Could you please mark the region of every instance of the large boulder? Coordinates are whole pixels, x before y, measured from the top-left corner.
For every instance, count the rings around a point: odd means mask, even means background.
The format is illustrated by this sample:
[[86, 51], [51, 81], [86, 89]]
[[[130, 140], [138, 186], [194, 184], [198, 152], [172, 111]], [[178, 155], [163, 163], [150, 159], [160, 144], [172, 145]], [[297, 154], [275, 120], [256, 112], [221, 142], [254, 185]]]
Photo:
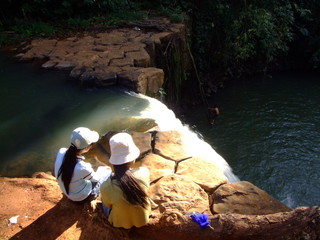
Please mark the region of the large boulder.
[[276, 213], [281, 212], [286, 212], [291, 211], [291, 209], [267, 193], [251, 183], [246, 181], [231, 183], [220, 186], [213, 194], [212, 197], [213, 204], [211, 209], [213, 213], [234, 213], [252, 215], [263, 215]]

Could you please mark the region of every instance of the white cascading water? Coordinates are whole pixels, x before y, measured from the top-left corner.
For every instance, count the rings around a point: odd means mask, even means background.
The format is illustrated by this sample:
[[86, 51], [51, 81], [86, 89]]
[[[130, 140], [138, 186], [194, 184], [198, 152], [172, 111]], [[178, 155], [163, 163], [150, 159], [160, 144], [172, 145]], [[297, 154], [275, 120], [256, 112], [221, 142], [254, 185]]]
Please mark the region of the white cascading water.
[[235, 182], [240, 181], [238, 177], [233, 173], [231, 168], [227, 162], [206, 142], [197, 134], [190, 129], [187, 125], [183, 125], [181, 121], [176, 117], [173, 111], [169, 109], [166, 105], [156, 99], [145, 96], [146, 95], [130, 93], [134, 96], [142, 98], [149, 102], [149, 106], [145, 110], [140, 113], [140, 117], [145, 118], [150, 118], [155, 120], [158, 125], [160, 131], [166, 131], [175, 130], [181, 132], [183, 137], [182, 141], [184, 146], [187, 153], [194, 157], [199, 157], [212, 162], [216, 165], [220, 166], [223, 171], [229, 182]]

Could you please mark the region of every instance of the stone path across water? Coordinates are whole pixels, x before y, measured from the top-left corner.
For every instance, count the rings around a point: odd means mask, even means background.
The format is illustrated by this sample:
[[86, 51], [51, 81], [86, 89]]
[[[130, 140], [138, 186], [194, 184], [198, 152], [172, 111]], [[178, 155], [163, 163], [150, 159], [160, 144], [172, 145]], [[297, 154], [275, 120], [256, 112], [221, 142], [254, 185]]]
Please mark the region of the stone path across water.
[[170, 38], [178, 34], [183, 33], [185, 27], [181, 24], [171, 24], [165, 19], [157, 19], [156, 23], [150, 20], [140, 24], [139, 27], [132, 25], [133, 26], [110, 30], [99, 33], [88, 33], [82, 36], [63, 39], [38, 39], [34, 40], [24, 48], [24, 53], [17, 54], [17, 58], [23, 61], [30, 61], [36, 59], [42, 59], [46, 61], [42, 64], [42, 68], [48, 68], [65, 69], [70, 70], [70, 76], [80, 80], [82, 84], [93, 84], [100, 87], [106, 87], [114, 85], [124, 86], [132, 90], [145, 94], [149, 93], [156, 94], [162, 86], [165, 78], [163, 69], [157, 68], [157, 63], [162, 50], [162, 45], [170, 44]]

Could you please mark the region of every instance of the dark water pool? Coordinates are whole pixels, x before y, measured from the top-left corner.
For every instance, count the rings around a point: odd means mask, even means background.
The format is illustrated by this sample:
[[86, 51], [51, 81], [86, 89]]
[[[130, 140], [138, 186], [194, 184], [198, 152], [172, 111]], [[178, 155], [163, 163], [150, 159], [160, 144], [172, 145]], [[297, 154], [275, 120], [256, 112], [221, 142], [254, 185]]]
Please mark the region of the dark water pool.
[[220, 155], [224, 157], [240, 180], [248, 180], [291, 207], [320, 205], [320, 88], [320, 76], [308, 74], [279, 74], [269, 78], [262, 78], [248, 79], [228, 86], [219, 92], [212, 104], [216, 102], [220, 109], [221, 114], [216, 120], [216, 124], [212, 127], [207, 121], [204, 108], [192, 109], [185, 117], [184, 121], [203, 136], [204, 140], [210, 143]]

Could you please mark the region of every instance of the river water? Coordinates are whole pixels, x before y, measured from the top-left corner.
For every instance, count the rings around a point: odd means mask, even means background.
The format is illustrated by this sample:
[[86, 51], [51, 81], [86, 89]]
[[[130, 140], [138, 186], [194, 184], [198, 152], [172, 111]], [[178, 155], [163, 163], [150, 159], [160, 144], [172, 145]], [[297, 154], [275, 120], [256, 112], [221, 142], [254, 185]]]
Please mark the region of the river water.
[[37, 66], [24, 63], [15, 63], [7, 59], [7, 56], [0, 55], [0, 81], [1, 85], [0, 92], [1, 97], [0, 110], [1, 114], [0, 121], [0, 149], [2, 156], [0, 163], [0, 176], [19, 176], [30, 175], [36, 171], [52, 171], [53, 163], [57, 150], [61, 147], [70, 145], [70, 133], [75, 127], [83, 126], [91, 128], [103, 134], [111, 130], [125, 129], [130, 130], [136, 130], [132, 122], [133, 115], [139, 117], [141, 112], [147, 107], [148, 103], [145, 99], [131, 96], [121, 89], [85, 89], [78, 86], [69, 78], [67, 72], [42, 70]]
[[172, 111], [159, 101], [144, 96], [126, 92], [121, 89], [83, 89], [70, 80], [65, 72], [42, 70], [37, 66], [24, 63], [15, 63], [7, 59], [5, 55], [0, 55], [1, 111], [0, 131], [1, 145], [0, 176], [18, 176], [29, 175], [37, 171], [52, 171], [55, 155], [58, 148], [69, 145], [71, 130], [79, 126], [85, 126], [93, 129], [102, 134], [112, 130], [140, 130], [140, 118], [151, 118], [156, 120], [162, 130], [182, 130], [187, 138], [186, 144], [192, 155], [204, 155], [222, 166], [230, 181], [248, 180], [291, 207], [319, 205], [320, 188], [318, 182], [320, 178], [319, 146], [320, 132], [318, 123], [320, 119], [319, 100], [319, 77], [308, 75], [279, 75], [272, 78], [251, 79], [233, 84], [218, 92], [214, 102], [218, 104], [221, 112], [214, 126], [208, 124], [204, 108], [198, 107], [189, 111], [181, 120], [177, 119]]
[[216, 103], [220, 110], [220, 116], [216, 118], [214, 127], [209, 125], [205, 113], [205, 109], [199, 107], [190, 110], [184, 118], [194, 131], [199, 132], [205, 141], [212, 145], [217, 152], [231, 165], [235, 174], [242, 180], [250, 181], [291, 207], [320, 205], [320, 104], [320, 76], [309, 74], [291, 74], [285, 73], [269, 77], [248, 79], [228, 85], [216, 95], [210, 104]]

